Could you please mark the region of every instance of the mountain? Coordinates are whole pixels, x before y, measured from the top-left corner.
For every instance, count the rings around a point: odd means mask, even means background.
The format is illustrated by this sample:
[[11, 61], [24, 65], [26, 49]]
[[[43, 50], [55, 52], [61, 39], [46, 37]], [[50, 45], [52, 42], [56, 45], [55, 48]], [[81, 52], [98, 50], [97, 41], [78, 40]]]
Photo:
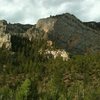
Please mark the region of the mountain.
[[[36, 27], [36, 29], [38, 29], [42, 31], [44, 31], [45, 35], [46, 38], [53, 41], [59, 48], [63, 48], [70, 52], [75, 53], [89, 52], [93, 51], [91, 52], [96, 52], [100, 50], [100, 32], [97, 30], [91, 27], [90, 27], [86, 24], [85, 24], [75, 17], [75, 16], [68, 13], [64, 14], [55, 16], [51, 16], [47, 18], [41, 19], [37, 22]], [[32, 32], [31, 33], [32, 35]]]
[[12, 46], [13, 44], [11, 43], [16, 41], [11, 41], [15, 39], [16, 40], [15, 38], [16, 36], [21, 37], [23, 37], [24, 34], [27, 30], [28, 29], [32, 27], [32, 25], [23, 25], [18, 23], [14, 24], [6, 23], [8, 22], [4, 20], [0, 20], [0, 47], [4, 47], [8, 49], [10, 49]]
[[[52, 42], [59, 48], [64, 49], [72, 53], [76, 53], [76, 54], [80, 53], [89, 52], [99, 52], [100, 50], [100, 23], [92, 22], [83, 22], [78, 19], [73, 15], [68, 13], [66, 13], [64, 14], [53, 16], [51, 16], [47, 18], [40, 19], [36, 24], [37, 25], [31, 25], [13, 24], [7, 24], [7, 22], [3, 20], [0, 21], [0, 34], [4, 34], [3, 35], [3, 37], [0, 35], [0, 44], [2, 44], [1, 47], [3, 45], [2, 40], [5, 36], [6, 35], [10, 35], [9, 41], [12, 40], [12, 37], [15, 36], [15, 38], [11, 41], [10, 45], [14, 45], [12, 44], [15, 43], [15, 40], [17, 41], [16, 37], [21, 37], [29, 39], [31, 41], [33, 39], [37, 39], [41, 38], [42, 39], [54, 41]], [[8, 40], [7, 36], [6, 39], [7, 40]], [[16, 45], [17, 43], [16, 41]], [[5, 47], [7, 47], [6, 45]]]

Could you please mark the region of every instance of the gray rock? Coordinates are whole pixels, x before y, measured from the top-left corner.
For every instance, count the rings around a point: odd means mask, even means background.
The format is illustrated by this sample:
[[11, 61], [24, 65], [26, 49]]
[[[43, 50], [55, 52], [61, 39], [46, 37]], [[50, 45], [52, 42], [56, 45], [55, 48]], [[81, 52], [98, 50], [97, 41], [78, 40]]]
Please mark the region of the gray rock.
[[19, 36], [20, 37], [24, 37], [25, 32], [30, 28], [33, 26], [31, 25], [27, 25], [29, 24], [25, 25], [19, 24], [20, 23], [15, 24], [11, 24], [9, 23], [8, 25], [7, 21], [3, 20], [0, 20], [0, 48], [3, 48], [1, 47], [8, 49], [8, 50], [11, 49], [12, 44], [11, 39], [13, 35]]
[[[16, 36], [28, 38], [31, 42], [32, 39], [42, 39], [49, 40], [53, 41], [58, 48], [64, 49], [72, 53], [76, 53], [93, 52], [100, 52], [100, 23], [92, 22], [85, 23], [76, 18], [75, 16], [68, 13], [64, 14], [55, 16], [51, 16], [47, 18], [41, 19], [38, 21], [36, 25], [24, 25], [17, 23], [19, 24], [6, 24], [8, 23], [4, 20], [1, 20], [0, 23], [0, 34], [1, 43], [0, 41], [0, 46], [1, 48], [4, 43], [5, 45], [4, 41], [7, 41], [5, 48], [6, 47], [10, 47], [11, 43], [11, 41], [12, 35], [16, 35]], [[8, 38], [10, 34], [10, 38], [8, 40]], [[9, 46], [8, 45], [9, 42]]]
[[84, 52], [93, 51], [91, 52], [99, 51], [100, 49], [100, 35], [99, 31], [93, 29], [83, 24], [83, 22], [82, 22], [74, 16], [70, 14], [67, 13], [67, 14], [60, 15], [47, 18], [43, 19], [40, 19], [36, 25], [36, 28], [40, 28], [38, 29], [45, 31], [46, 34], [48, 34], [49, 39], [55, 42], [58, 47], [63, 48], [69, 51], [75, 53]]

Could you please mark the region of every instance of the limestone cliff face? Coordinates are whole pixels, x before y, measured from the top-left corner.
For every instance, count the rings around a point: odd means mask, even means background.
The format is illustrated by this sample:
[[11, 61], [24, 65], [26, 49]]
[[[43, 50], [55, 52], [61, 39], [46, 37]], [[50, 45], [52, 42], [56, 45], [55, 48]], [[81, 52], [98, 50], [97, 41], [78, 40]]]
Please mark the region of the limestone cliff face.
[[45, 31], [40, 29], [39, 27], [38, 29], [36, 25], [33, 26], [33, 27], [26, 31], [25, 35], [23, 36], [29, 39], [31, 41], [33, 39], [43, 39], [47, 40], [48, 38], [47, 39], [48, 35]]
[[3, 48], [1, 47], [8, 49], [8, 51], [11, 47], [11, 35], [9, 34], [0, 34], [0, 48]]
[[11, 35], [9, 34], [5, 34], [7, 26], [7, 22], [5, 20], [1, 20], [0, 23], [0, 48], [3, 48], [1, 47], [8, 49], [12, 48], [11, 47]]
[[70, 51], [73, 52], [77, 53], [78, 52], [92, 51], [94, 52], [100, 50], [100, 35], [99, 31], [93, 29], [85, 25], [79, 20], [74, 16], [70, 14], [66, 13], [68, 14], [59, 15], [55, 16], [48, 17], [50, 18], [41, 19], [37, 22], [36, 27], [40, 29], [41, 30], [45, 31], [45, 33], [47, 33], [50, 40], [54, 41], [58, 47], [60, 47]]
[[[16, 36], [20, 38], [20, 37], [24, 37], [30, 40], [31, 41], [33, 39], [43, 39], [50, 40], [55, 43], [55, 45], [59, 48], [64, 49], [72, 53], [76, 53], [93, 52], [100, 52], [100, 23], [92, 22], [90, 22], [86, 23], [82, 22], [73, 15], [72, 15], [68, 13], [64, 14], [55, 16], [51, 16], [47, 18], [41, 19], [38, 21], [36, 25], [31, 25], [13, 24], [8, 24], [5, 20], [1, 20], [0, 23], [0, 47], [4, 46], [2, 45], [7, 45], [4, 47], [8, 47], [9, 49], [10, 45], [15, 45], [11, 43], [16, 43], [17, 45], [17, 41]], [[13, 34], [15, 37], [12, 39]], [[12, 40], [14, 41], [11, 41]]]
[[[12, 41], [10, 40], [12, 40], [12, 36], [13, 36], [16, 35], [14, 36], [24, 37], [25, 32], [30, 28], [32, 27], [32, 25], [28, 25], [16, 24], [11, 24], [9, 23], [8, 25], [7, 21], [3, 20], [0, 20], [0, 48], [2, 48], [2, 47], [7, 49], [11, 49], [12, 45]], [[15, 39], [13, 42], [14, 44]]]
[[44, 19], [40, 19], [37, 23], [36, 26], [36, 28], [41, 29], [45, 31], [47, 33], [53, 30], [54, 30], [54, 26], [57, 21], [57, 19], [53, 18], [48, 18]]

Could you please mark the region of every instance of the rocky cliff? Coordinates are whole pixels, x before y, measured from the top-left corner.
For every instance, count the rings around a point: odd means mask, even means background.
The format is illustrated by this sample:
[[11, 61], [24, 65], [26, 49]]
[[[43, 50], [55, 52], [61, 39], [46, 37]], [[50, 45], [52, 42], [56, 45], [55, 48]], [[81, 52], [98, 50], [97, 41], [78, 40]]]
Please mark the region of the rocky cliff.
[[[47, 18], [41, 19], [38, 21], [36, 25], [31, 25], [13, 24], [7, 24], [7, 22], [3, 20], [1, 21], [0, 22], [0, 34], [2, 33], [5, 34], [9, 34], [12, 39], [13, 34], [14, 35], [19, 36], [27, 38], [31, 41], [33, 39], [38, 39], [40, 38], [53, 41], [58, 48], [62, 48], [70, 52], [75, 53], [93, 52], [99, 52], [100, 50], [100, 23], [93, 22], [89, 22], [85, 23], [76, 18], [75, 16], [68, 13], [64, 14], [55, 16], [51, 16]], [[1, 44], [3, 43], [1, 38], [1, 42]], [[5, 38], [3, 37], [2, 37], [0, 36], [2, 38]], [[10, 38], [9, 39], [10, 41]], [[14, 39], [13, 40], [14, 42]]]
[[[23, 25], [18, 23], [14, 24], [6, 23], [8, 22], [4, 20], [0, 20], [0, 48], [2, 48], [2, 47], [7, 49], [11, 49], [12, 45], [12, 39], [14, 36], [23, 37], [25, 33], [28, 29], [32, 27], [32, 25]], [[14, 40], [13, 42], [15, 42]]]
[[100, 50], [100, 33], [95, 27], [95, 29], [91, 27], [88, 26], [90, 25], [85, 24], [78, 19], [73, 15], [67, 13], [65, 14], [55, 16], [51, 16], [47, 18], [41, 19], [37, 22], [36, 27], [38, 29], [44, 31], [48, 39], [53, 41], [59, 48], [63, 48], [67, 50], [68, 51], [75, 53], [89, 52], [93, 52], [98, 51]]

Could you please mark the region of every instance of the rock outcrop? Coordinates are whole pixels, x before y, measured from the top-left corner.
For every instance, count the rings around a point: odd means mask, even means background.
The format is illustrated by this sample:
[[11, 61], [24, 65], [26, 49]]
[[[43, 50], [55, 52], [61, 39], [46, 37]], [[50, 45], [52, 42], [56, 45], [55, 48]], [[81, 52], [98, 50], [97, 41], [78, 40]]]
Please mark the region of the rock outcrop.
[[9, 34], [0, 34], [0, 48], [5, 48], [9, 50], [11, 47], [11, 35]]
[[26, 34], [25, 32], [24, 37], [28, 38], [31, 42], [32, 39], [47, 39], [47, 33], [46, 35], [45, 31], [41, 30], [38, 28], [37, 29], [35, 24], [33, 27], [26, 31]]
[[49, 58], [53, 57], [55, 59], [59, 57], [63, 59], [63, 61], [67, 61], [71, 58], [69, 58], [69, 54], [64, 50], [56, 49], [57, 50], [53, 50], [45, 49], [47, 50], [42, 51], [44, 50], [40, 50], [39, 53], [43, 55], [47, 58], [49, 59]]
[[[27, 25], [17, 24], [19, 23], [15, 24], [11, 24], [9, 23], [8, 25], [7, 21], [3, 20], [0, 20], [0, 48], [3, 48], [1, 47], [8, 49], [8, 50], [11, 49], [12, 45], [12, 41], [10, 40], [12, 40], [12, 36], [13, 36], [16, 35], [14, 36], [24, 37], [25, 32], [30, 28], [33, 26], [31, 25]], [[14, 38], [13, 40], [15, 41]]]
[[[75, 17], [75, 16], [68, 13], [64, 14], [55, 16], [51, 16], [47, 18], [41, 19], [38, 21], [36, 25], [31, 25], [13, 24], [6, 24], [8, 23], [4, 20], [0, 21], [0, 31], [1, 35], [3, 32], [3, 36], [4, 37], [0, 36], [1, 39], [0, 46], [3, 46], [1, 45], [6, 44], [1, 40], [4, 38], [6, 37], [6, 40], [4, 39], [5, 42], [9, 38], [10, 36], [9, 41], [10, 43], [10, 38], [12, 38], [12, 34], [13, 35], [20, 37], [24, 37], [27, 38], [31, 41], [33, 39], [41, 39], [50, 40], [55, 43], [56, 46], [61, 49], [64, 49], [72, 53], [76, 53], [93, 52], [100, 52], [100, 23], [92, 22], [88, 22], [88, 23], [80, 21], [80, 20]], [[13, 41], [16, 40], [18, 39], [13, 39]], [[9, 34], [9, 36], [7, 35], [5, 34]], [[11, 46], [11, 43], [10, 44]]]
[[7, 25], [7, 21], [3, 20], [1, 20], [0, 23], [0, 48], [4, 48], [9, 49], [11, 48], [11, 35], [9, 34], [5, 34], [6, 32]]
[[80, 51], [80, 53], [88, 51], [88, 52], [91, 51], [89, 52], [93, 51], [91, 52], [99, 51], [100, 49], [100, 35], [99, 31], [96, 30], [90, 27], [89, 27], [82, 22], [73, 15], [66, 13], [66, 14], [54, 16], [48, 17], [50, 18], [41, 19], [37, 22], [36, 27], [37, 28], [41, 30], [45, 31], [46, 34], [48, 34], [47, 37], [48, 38], [51, 40], [55, 42], [58, 47], [66, 49], [66, 50], [74, 53], [79, 53]]

